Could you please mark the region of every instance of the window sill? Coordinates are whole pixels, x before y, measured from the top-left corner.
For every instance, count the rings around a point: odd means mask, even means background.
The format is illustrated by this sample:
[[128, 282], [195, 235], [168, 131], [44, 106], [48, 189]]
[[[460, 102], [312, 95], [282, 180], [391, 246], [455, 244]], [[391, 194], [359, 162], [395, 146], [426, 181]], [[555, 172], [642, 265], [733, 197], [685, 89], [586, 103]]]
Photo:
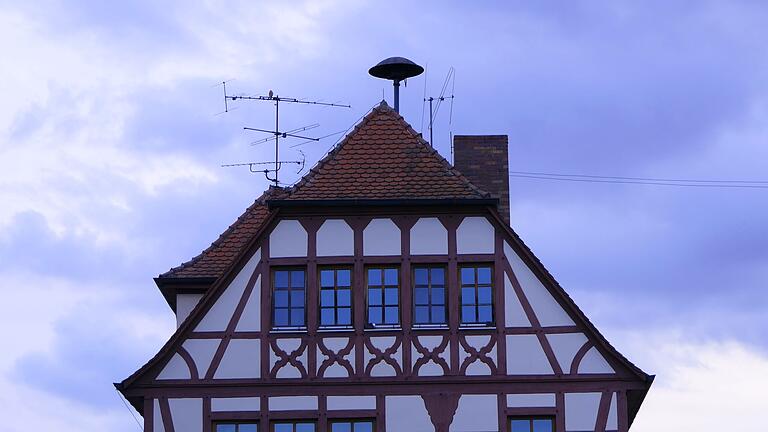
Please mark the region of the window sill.
[[318, 328], [318, 332], [328, 332], [347, 331], [353, 331], [355, 330], [353, 326], [323, 326], [325, 327], [320, 327]]
[[402, 327], [399, 325], [379, 325], [374, 327], [372, 326], [366, 326], [364, 330], [367, 332], [370, 331], [376, 332], [377, 331], [402, 331]]
[[303, 326], [299, 327], [280, 327], [272, 328], [269, 333], [291, 333], [304, 332], [308, 331], [306, 326]]
[[425, 330], [445, 330], [449, 329], [449, 325], [447, 324], [415, 324], [412, 326], [412, 330], [416, 331]]
[[460, 324], [458, 328], [460, 330], [481, 330], [496, 329], [496, 325], [494, 324]]

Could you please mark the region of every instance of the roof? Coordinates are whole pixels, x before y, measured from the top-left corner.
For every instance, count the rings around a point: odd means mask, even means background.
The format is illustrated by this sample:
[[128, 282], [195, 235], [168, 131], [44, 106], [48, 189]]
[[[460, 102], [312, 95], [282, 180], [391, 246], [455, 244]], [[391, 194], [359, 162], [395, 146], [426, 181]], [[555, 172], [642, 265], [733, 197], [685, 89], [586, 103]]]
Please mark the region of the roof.
[[343, 140], [306, 175], [291, 188], [272, 187], [260, 197], [215, 241], [196, 257], [160, 275], [159, 280], [187, 278], [219, 278], [265, 222], [270, 213], [268, 202], [274, 200], [309, 203], [326, 200], [421, 200], [451, 200], [465, 202], [487, 202], [491, 195], [476, 187], [433, 148], [395, 111], [383, 101], [367, 114]]

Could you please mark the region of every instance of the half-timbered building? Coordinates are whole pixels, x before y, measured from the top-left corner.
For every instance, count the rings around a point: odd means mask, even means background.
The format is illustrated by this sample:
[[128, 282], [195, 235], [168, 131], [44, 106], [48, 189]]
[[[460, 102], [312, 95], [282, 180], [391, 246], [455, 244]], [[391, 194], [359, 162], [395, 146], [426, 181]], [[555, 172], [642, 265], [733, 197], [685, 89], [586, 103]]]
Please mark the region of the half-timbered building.
[[143, 416], [145, 432], [362, 432], [491, 431], [528, 432], [627, 431], [653, 379], [612, 348], [510, 226], [506, 136], [456, 136], [453, 167], [383, 101], [301, 180], [292, 187], [270, 187], [202, 254], [154, 279], [177, 318], [178, 328], [153, 359], [116, 386]]

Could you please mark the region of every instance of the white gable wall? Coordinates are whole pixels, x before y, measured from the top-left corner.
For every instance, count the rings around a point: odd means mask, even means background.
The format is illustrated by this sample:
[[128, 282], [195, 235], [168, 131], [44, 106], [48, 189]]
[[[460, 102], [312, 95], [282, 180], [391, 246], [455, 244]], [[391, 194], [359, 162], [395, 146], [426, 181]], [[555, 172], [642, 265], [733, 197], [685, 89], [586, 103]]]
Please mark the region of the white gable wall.
[[354, 255], [354, 233], [352, 229], [344, 220], [338, 219], [328, 219], [322, 224], [317, 233], [317, 256], [350, 256]]
[[495, 250], [495, 230], [492, 224], [484, 217], [465, 217], [457, 229], [457, 254], [493, 254]]
[[523, 375], [552, 374], [554, 373], [541, 345], [536, 335], [507, 335], [506, 340], [506, 348], [507, 370], [507, 375]]
[[598, 374], [605, 373], [611, 374], [616, 372], [594, 346], [585, 354], [585, 355], [582, 359], [578, 369], [578, 374], [587, 374], [594, 373]]
[[281, 257], [305, 257], [307, 253], [308, 236], [306, 231], [299, 221], [295, 220], [281, 220], [270, 234], [269, 239], [269, 255], [274, 258]]
[[595, 430], [598, 411], [601, 397], [601, 393], [565, 393], [565, 424], [567, 432], [587, 431], [591, 431]]
[[176, 294], [176, 307], [177, 329], [189, 315], [194, 308], [198, 303], [201, 298], [202, 298], [203, 294]]
[[185, 398], [181, 399], [169, 399], [168, 402], [169, 403], [174, 430], [180, 432], [202, 432], [203, 427], [202, 399], [196, 398]]
[[176, 352], [170, 360], [159, 374], [157, 378], [158, 380], [173, 379], [191, 379], [191, 374], [189, 368], [183, 358]]
[[531, 324], [509, 278], [505, 273], [504, 277], [505, 285], [505, 289], [504, 293], [505, 297], [505, 325], [508, 327], [531, 327]]
[[570, 370], [572, 362], [576, 354], [579, 350], [587, 341], [587, 337], [582, 333], [566, 333], [562, 334], [551, 334], [545, 335], [563, 372], [567, 374]]
[[162, 417], [162, 413], [160, 407], [159, 400], [154, 398], [153, 405], [153, 432], [165, 432], [165, 429]]
[[410, 396], [386, 396], [386, 427], [388, 431], [429, 432], [434, 432], [435, 429], [428, 413], [422, 397], [417, 395]]
[[420, 218], [410, 231], [410, 253], [413, 255], [446, 255], [448, 252], [448, 235], [447, 230], [439, 220], [438, 218]]
[[256, 378], [260, 377], [260, 340], [256, 339], [232, 339], [229, 343], [218, 367], [213, 377], [219, 379], [236, 378]]
[[457, 408], [452, 422], [448, 430], [452, 432], [487, 431], [499, 431], [498, 418], [497, 395], [462, 395], [459, 400]]
[[217, 349], [221, 341], [220, 339], [187, 339], [182, 345], [185, 350], [189, 353], [193, 360], [197, 369], [198, 375], [201, 379], [204, 377], [209, 367]]
[[365, 227], [363, 235], [363, 243], [364, 255], [371, 256], [380, 256], [401, 255], [401, 232], [399, 228], [391, 219], [374, 219]]
[[261, 283], [260, 276], [258, 276], [248, 299], [242, 313], [236, 326], [236, 331], [251, 331], [255, 332], [260, 330], [261, 309]]

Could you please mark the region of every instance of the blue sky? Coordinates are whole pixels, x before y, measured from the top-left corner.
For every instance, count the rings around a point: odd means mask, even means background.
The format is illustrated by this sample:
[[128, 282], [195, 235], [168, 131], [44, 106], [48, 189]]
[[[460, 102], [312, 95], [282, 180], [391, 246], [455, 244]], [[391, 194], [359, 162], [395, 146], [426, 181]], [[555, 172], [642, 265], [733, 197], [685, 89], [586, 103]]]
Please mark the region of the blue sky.
[[[436, 147], [449, 158], [449, 134], [509, 134], [511, 170], [644, 177], [768, 180], [768, 26], [768, 5], [754, 1], [472, 2], [362, 2], [334, 0], [305, 2], [115, 2], [46, 0], [33, 3], [0, 1], [0, 95], [0, 291], [0, 318], [5, 344], [0, 360], [0, 412], [13, 432], [31, 429], [133, 431], [137, 427], [111, 387], [154, 354], [175, 327], [173, 317], [151, 278], [200, 252], [268, 186], [263, 176], [219, 164], [269, 159], [270, 147], [247, 145], [260, 136], [243, 132], [242, 126], [271, 126], [270, 105], [238, 104], [238, 109], [222, 116], [220, 80], [231, 79], [230, 91], [348, 102], [352, 110], [286, 106], [281, 121], [288, 128], [319, 122], [316, 136], [344, 130], [392, 90], [387, 83], [367, 76], [367, 69], [386, 56], [403, 55], [427, 67], [427, 73], [402, 88], [401, 113], [418, 130], [422, 130], [422, 92], [437, 96], [449, 66], [456, 69], [455, 103], [451, 125], [444, 105], [436, 121]], [[768, 199], [765, 190], [692, 188], [564, 182], [511, 178], [512, 225], [615, 346], [643, 368], [659, 375], [633, 431], [714, 430], [724, 422], [754, 431], [765, 409], [762, 393], [768, 374], [768, 224]], [[331, 139], [302, 147], [309, 163], [317, 161], [335, 141]], [[296, 150], [285, 147], [285, 157], [298, 157]], [[299, 175], [288, 171], [283, 180], [295, 181]]]

